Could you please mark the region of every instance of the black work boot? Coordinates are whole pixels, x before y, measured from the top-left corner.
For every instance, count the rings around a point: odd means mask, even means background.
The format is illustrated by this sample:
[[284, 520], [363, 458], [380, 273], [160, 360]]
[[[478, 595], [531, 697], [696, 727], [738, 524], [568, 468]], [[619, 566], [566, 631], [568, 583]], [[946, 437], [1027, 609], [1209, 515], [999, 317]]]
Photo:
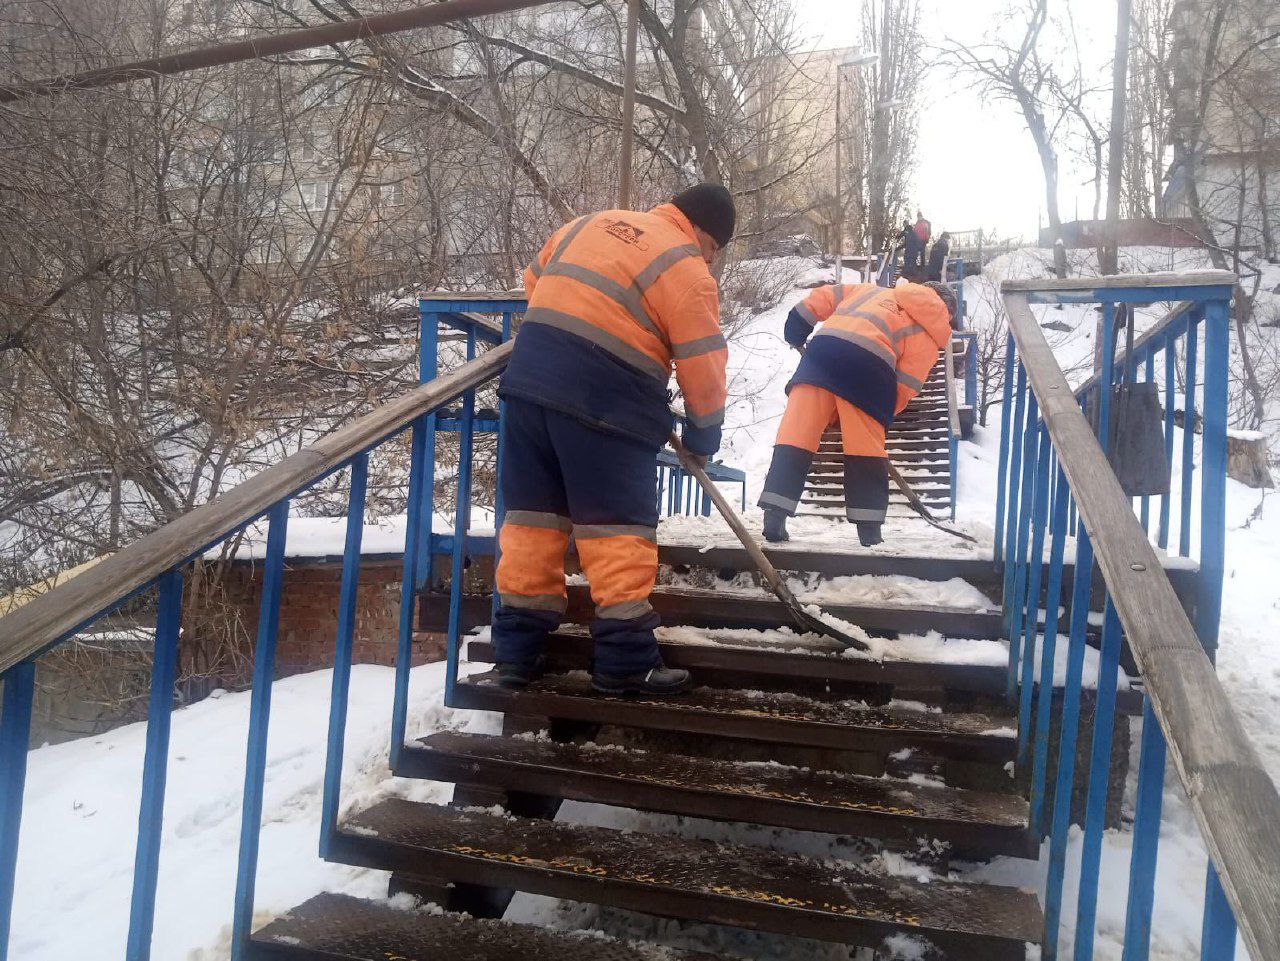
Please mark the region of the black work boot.
[[867, 522], [857, 522], [857, 528], [858, 534], [861, 545], [865, 547], [875, 546], [883, 542], [882, 531], [882, 525], [879, 523]]
[[546, 673], [546, 656], [540, 656], [533, 661], [521, 662], [498, 662], [497, 669], [499, 682], [502, 686], [510, 688], [523, 688], [541, 678]]
[[616, 675], [597, 672], [592, 675], [592, 687], [597, 691], [607, 694], [676, 694], [688, 691], [692, 686], [691, 676], [688, 671], [681, 669], [670, 669], [661, 664], [649, 670], [628, 675]]
[[763, 535], [768, 542], [784, 542], [790, 539], [786, 527], [787, 515], [785, 511], [775, 508], [765, 508], [764, 515]]

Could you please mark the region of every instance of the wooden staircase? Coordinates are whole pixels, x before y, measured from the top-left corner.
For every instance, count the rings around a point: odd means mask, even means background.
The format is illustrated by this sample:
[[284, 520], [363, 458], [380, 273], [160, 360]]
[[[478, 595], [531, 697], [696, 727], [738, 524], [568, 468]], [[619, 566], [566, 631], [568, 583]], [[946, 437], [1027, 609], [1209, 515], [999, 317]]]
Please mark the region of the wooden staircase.
[[[940, 516], [951, 511], [951, 464], [945, 374], [942, 363], [934, 366], [921, 391], [897, 417], [886, 434], [886, 447], [890, 459], [929, 510]], [[823, 437], [809, 474], [799, 514], [844, 520], [843, 453], [838, 426], [831, 426]], [[891, 482], [889, 516], [915, 516], [905, 496]]]
[[[514, 893], [523, 892], [645, 915], [862, 947], [882, 959], [898, 958], [904, 935], [915, 958], [1021, 959], [1040, 936], [1042, 919], [1036, 896], [1021, 890], [949, 877], [948, 865], [1002, 856], [1034, 857], [1039, 844], [1028, 828], [1028, 806], [1004, 768], [1014, 758], [1016, 720], [1005, 711], [1001, 665], [846, 657], [827, 640], [805, 635], [742, 635], [786, 623], [778, 604], [762, 595], [664, 587], [653, 598], [667, 625], [702, 625], [662, 639], [665, 661], [694, 670], [699, 687], [682, 697], [606, 697], [590, 689], [589, 603], [576, 589], [565, 625], [550, 641], [548, 676], [522, 691], [501, 687], [492, 673], [470, 674], [456, 685], [452, 706], [502, 714], [501, 734], [435, 733], [405, 747], [395, 774], [456, 785], [450, 806], [394, 798], [381, 801], [344, 821], [330, 847], [330, 860], [392, 872], [391, 890], [439, 906], [430, 910], [323, 894], [258, 931], [250, 957], [278, 959], [638, 959], [682, 958], [664, 948], [499, 921]], [[899, 635], [935, 629], [951, 637], [995, 638], [1000, 630], [998, 612], [921, 607], [850, 606], [835, 610], [891, 644]], [[565, 800], [677, 817], [670, 830], [626, 830], [555, 818]], [[864, 860], [821, 860], [753, 842], [759, 837], [788, 838], [793, 831], [856, 841], [870, 853]], [[950, 579], [972, 562], [868, 556], [866, 570]], [[787, 550], [790, 570], [859, 572], [857, 559]], [[726, 843], [689, 835], [683, 817], [755, 826]], [[712, 561], [723, 575], [747, 565], [742, 552], [719, 550]], [[468, 643], [470, 661], [491, 662], [493, 649], [483, 635]], [[688, 557], [688, 551], [664, 549], [664, 562]], [[905, 858], [919, 861], [909, 872], [889, 867]], [[732, 642], [717, 634], [733, 626]]]

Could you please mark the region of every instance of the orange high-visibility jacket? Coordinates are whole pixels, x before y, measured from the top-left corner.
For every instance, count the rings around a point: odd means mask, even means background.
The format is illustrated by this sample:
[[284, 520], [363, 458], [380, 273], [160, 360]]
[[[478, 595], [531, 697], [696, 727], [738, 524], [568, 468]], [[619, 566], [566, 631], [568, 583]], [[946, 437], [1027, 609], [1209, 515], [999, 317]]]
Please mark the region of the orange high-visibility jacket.
[[787, 340], [800, 346], [806, 338], [795, 334], [798, 327], [822, 325], [813, 331], [791, 385], [803, 383], [821, 387], [849, 401], [887, 427], [919, 390], [951, 333], [949, 312], [939, 296], [924, 285], [908, 284], [885, 288], [869, 284], [825, 285], [815, 288], [788, 318]]
[[586, 423], [661, 447], [672, 428], [667, 389], [673, 363], [687, 414], [685, 443], [694, 453], [709, 454], [718, 450], [726, 396], [727, 345], [720, 330], [718, 287], [700, 254], [692, 225], [682, 212], [669, 203], [645, 212], [610, 210], [578, 218], [555, 232], [526, 270], [524, 279], [529, 301], [509, 366], [502, 379], [501, 392], [572, 414]]

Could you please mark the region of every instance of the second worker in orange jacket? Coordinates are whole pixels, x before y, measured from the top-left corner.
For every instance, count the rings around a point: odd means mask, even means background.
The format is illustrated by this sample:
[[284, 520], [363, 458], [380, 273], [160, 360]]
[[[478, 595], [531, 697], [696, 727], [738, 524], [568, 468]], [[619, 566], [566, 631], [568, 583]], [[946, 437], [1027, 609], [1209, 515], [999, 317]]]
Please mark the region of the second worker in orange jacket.
[[784, 336], [791, 345], [805, 351], [788, 388], [788, 400], [759, 504], [765, 511], [765, 537], [772, 541], [787, 540], [785, 522], [798, 508], [812, 461], [826, 427], [838, 420], [842, 438], [846, 515], [856, 525], [863, 546], [879, 543], [888, 503], [888, 474], [885, 435], [894, 418], [918, 392], [949, 337], [957, 300], [946, 285], [907, 283], [890, 289], [868, 284], [819, 286], [788, 314]]

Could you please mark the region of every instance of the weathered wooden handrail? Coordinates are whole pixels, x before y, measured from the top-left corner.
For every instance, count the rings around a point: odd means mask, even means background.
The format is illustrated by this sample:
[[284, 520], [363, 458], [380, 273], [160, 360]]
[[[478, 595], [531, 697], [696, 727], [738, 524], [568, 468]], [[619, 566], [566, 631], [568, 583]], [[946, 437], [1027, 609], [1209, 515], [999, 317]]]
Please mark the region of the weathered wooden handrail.
[[[1027, 291], [1037, 289], [1094, 289], [1109, 286], [1113, 278], [1088, 278], [1066, 288], [1063, 282], [1006, 282], [1003, 288], [1010, 329], [1047, 429], [1140, 672], [1155, 715], [1167, 740], [1167, 747], [1252, 958], [1280, 959], [1280, 795], [1260, 762], [1152, 548], [1028, 305]], [[1177, 276], [1176, 284], [1230, 283], [1234, 278], [1226, 271]], [[1161, 275], [1146, 275], [1140, 282], [1153, 286]]]
[[418, 417], [445, 404], [499, 373], [505, 367], [513, 345], [507, 342], [355, 420], [213, 500], [136, 541], [100, 563], [0, 619], [0, 674], [45, 650], [176, 565], [180, 565], [263, 514], [275, 503], [305, 488], [359, 454], [411, 424]]
[[1001, 289], [1005, 294], [1017, 293], [1085, 291], [1149, 287], [1193, 287], [1235, 285], [1237, 278], [1231, 271], [1206, 269], [1186, 272], [1163, 272], [1085, 277], [1011, 279], [1002, 282]]

